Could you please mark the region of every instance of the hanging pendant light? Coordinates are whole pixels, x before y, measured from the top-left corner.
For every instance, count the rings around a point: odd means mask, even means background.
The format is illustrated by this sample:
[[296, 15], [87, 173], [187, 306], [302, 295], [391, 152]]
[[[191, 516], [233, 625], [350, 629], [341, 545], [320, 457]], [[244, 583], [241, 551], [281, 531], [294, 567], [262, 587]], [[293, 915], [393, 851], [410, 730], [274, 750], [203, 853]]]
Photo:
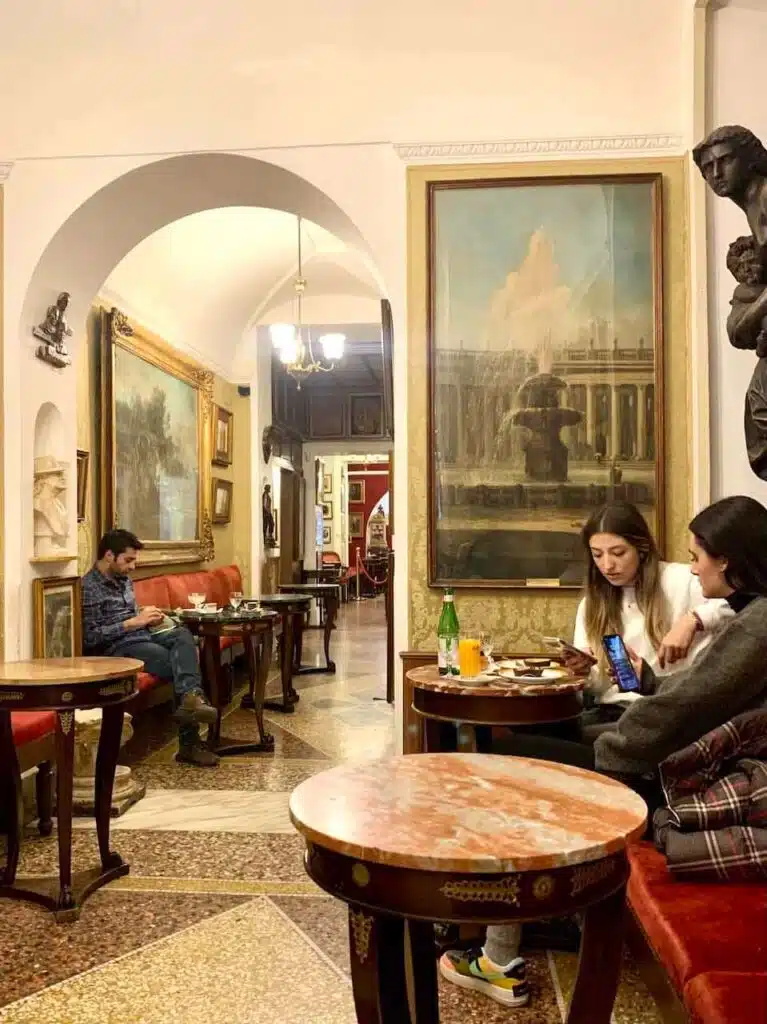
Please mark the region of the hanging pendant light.
[[299, 390], [304, 379], [316, 372], [331, 372], [334, 368], [335, 362], [343, 357], [344, 351], [345, 335], [340, 333], [328, 333], [319, 338], [324, 360], [331, 365], [326, 365], [315, 359], [312, 346], [311, 329], [303, 325], [303, 298], [306, 288], [306, 281], [303, 276], [301, 218], [297, 217], [298, 243], [298, 265], [297, 276], [294, 282], [294, 291], [296, 296], [297, 324], [279, 323], [270, 326], [269, 331], [272, 342], [280, 360], [297, 384]]

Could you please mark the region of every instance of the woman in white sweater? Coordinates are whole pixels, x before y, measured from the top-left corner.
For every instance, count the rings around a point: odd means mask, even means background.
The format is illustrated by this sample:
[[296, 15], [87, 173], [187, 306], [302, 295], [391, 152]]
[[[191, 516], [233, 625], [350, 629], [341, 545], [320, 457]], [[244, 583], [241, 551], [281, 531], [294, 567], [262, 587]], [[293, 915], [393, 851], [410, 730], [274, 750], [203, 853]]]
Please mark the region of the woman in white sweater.
[[643, 658], [658, 676], [686, 667], [733, 614], [726, 601], [704, 599], [697, 579], [686, 564], [662, 562], [648, 525], [637, 508], [628, 502], [612, 502], [599, 509], [585, 524], [582, 534], [589, 560], [584, 597], [577, 610], [573, 645], [596, 658], [597, 662], [571, 655], [566, 659], [569, 668], [579, 674], [592, 676], [588, 690], [601, 704], [637, 699], [638, 695], [621, 693], [611, 681], [601, 641], [604, 635], [614, 633], [621, 635], [627, 647]]

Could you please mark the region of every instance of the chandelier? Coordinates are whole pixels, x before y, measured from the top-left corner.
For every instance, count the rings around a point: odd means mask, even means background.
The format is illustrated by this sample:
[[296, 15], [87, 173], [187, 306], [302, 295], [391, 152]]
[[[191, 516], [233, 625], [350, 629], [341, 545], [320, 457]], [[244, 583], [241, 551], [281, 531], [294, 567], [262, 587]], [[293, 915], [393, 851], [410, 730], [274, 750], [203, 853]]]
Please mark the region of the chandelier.
[[336, 360], [343, 358], [345, 335], [340, 333], [328, 333], [319, 337], [318, 341], [321, 347], [325, 364], [314, 357], [310, 327], [303, 325], [302, 304], [307, 282], [303, 276], [301, 218], [297, 216], [298, 244], [298, 268], [294, 286], [296, 301], [296, 324], [277, 323], [270, 326], [269, 331], [272, 342], [280, 360], [285, 367], [287, 373], [295, 379], [299, 391], [303, 381], [315, 372], [330, 372], [334, 367]]

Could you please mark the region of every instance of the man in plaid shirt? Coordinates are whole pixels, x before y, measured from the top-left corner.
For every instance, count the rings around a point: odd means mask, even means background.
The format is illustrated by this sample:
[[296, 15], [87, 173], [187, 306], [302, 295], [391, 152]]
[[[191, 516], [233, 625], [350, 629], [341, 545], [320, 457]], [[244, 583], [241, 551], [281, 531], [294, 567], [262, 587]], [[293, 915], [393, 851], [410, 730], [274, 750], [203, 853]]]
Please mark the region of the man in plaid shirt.
[[173, 684], [177, 706], [174, 716], [179, 724], [179, 749], [175, 760], [202, 767], [215, 767], [219, 758], [205, 747], [199, 735], [199, 726], [216, 722], [216, 711], [205, 699], [194, 640], [188, 630], [175, 626], [161, 610], [154, 607], [138, 608], [130, 575], [136, 567], [137, 553], [143, 546], [139, 539], [128, 530], [114, 529], [105, 534], [99, 542], [96, 563], [82, 580], [83, 643], [85, 654], [130, 657], [143, 661], [146, 671]]

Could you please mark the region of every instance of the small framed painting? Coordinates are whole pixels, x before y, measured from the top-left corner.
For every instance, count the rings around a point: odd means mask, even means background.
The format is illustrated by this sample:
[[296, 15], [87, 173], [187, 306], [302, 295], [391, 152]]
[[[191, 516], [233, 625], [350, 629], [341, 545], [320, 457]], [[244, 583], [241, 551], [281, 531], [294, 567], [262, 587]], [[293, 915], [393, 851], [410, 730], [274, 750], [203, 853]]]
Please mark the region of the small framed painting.
[[77, 450], [77, 516], [78, 522], [82, 522], [86, 520], [86, 512], [88, 485], [89, 463], [89, 452], [82, 450]]
[[329, 521], [333, 519], [333, 503], [330, 501], [325, 501], [322, 503], [323, 513], [323, 520]]
[[322, 538], [323, 542], [323, 546], [331, 543], [331, 527], [328, 525], [324, 525]]
[[212, 503], [213, 511], [212, 520], [214, 524], [225, 524], [231, 522], [232, 505], [233, 483], [219, 478], [213, 478], [212, 483], [213, 494], [212, 495]]
[[82, 652], [81, 584], [80, 577], [53, 577], [34, 579], [33, 584], [34, 627], [33, 650], [34, 658], [63, 658], [80, 656]]
[[364, 517], [362, 513], [351, 513], [349, 516], [349, 534], [352, 539], [362, 538], [364, 536], [363, 527], [363, 523]]
[[225, 466], [231, 465], [233, 456], [233, 438], [232, 413], [220, 406], [215, 406], [213, 422], [213, 464]]
[[332, 473], [323, 473], [323, 495], [332, 495]]
[[349, 482], [349, 504], [364, 504], [365, 500], [365, 481], [350, 479]]

